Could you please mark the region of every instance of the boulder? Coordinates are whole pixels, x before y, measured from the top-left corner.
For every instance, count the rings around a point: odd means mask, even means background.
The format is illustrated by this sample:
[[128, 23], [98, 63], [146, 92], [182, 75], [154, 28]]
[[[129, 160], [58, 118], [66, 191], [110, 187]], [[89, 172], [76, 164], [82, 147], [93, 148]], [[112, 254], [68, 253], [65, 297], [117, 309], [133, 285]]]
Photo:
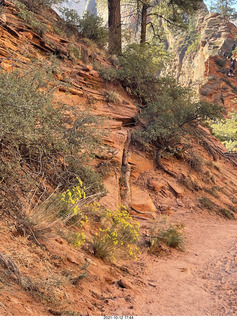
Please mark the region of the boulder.
[[175, 183], [172, 182], [172, 183], [169, 182], [168, 184], [171, 190], [175, 195], [178, 198], [182, 198], [184, 197], [184, 193], [185, 193], [183, 188], [182, 188]]
[[145, 189], [141, 189], [140, 187], [136, 186], [133, 185], [131, 188], [131, 207], [138, 211], [143, 212], [149, 213], [150, 212], [155, 212], [157, 211], [156, 207], [153, 202], [151, 198]]

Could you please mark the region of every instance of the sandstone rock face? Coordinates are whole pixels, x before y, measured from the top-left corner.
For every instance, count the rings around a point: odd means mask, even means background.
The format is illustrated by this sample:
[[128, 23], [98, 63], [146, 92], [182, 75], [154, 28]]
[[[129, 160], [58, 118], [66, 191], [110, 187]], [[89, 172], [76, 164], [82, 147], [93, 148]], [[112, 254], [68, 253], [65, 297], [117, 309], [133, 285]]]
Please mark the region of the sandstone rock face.
[[156, 212], [156, 207], [153, 202], [151, 198], [146, 190], [134, 185], [133, 185], [131, 189], [132, 198], [131, 203], [131, 207], [135, 209], [136, 210], [143, 212]]
[[106, 196], [101, 199], [100, 203], [106, 207], [114, 210], [118, 207], [121, 202], [120, 197], [120, 192], [118, 178], [116, 175], [111, 175], [111, 176], [104, 180], [104, 184], [106, 189], [107, 189], [108, 193]]
[[[233, 89], [237, 84], [236, 78], [231, 79], [227, 77], [227, 73], [230, 68], [230, 63], [229, 59], [233, 51], [236, 47], [236, 39], [237, 27], [223, 18], [218, 13], [208, 13], [204, 8], [197, 13], [194, 23], [195, 27], [193, 32], [196, 34], [196, 40], [190, 40], [191, 35], [185, 38], [185, 36], [180, 34], [175, 36], [168, 34], [168, 40], [170, 48], [174, 50], [177, 58], [172, 67], [176, 74], [177, 80], [181, 83], [194, 89], [197, 93], [201, 95], [201, 99], [224, 105], [228, 110], [237, 108], [236, 101], [233, 101], [234, 96]], [[230, 80], [231, 85], [227, 84]]]
[[131, 166], [131, 176], [133, 179], [137, 179], [139, 176], [141, 174], [148, 170], [152, 170], [154, 169], [154, 165], [152, 160], [147, 157], [146, 156], [146, 155], [133, 151], [129, 153], [131, 154], [130, 155], [128, 161]]

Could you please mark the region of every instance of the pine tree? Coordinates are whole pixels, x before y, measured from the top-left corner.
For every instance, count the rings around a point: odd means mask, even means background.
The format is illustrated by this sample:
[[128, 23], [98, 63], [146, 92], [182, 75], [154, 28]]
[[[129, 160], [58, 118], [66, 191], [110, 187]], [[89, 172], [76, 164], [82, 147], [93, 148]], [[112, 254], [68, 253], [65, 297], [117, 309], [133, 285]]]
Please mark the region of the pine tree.
[[148, 25], [152, 29], [154, 34], [156, 33], [156, 28], [153, 22], [156, 18], [166, 22], [167, 24], [179, 26], [184, 25], [183, 17], [183, 13], [189, 14], [193, 14], [197, 10], [199, 9], [202, 2], [202, 0], [168, 0], [170, 1], [164, 0], [163, 1], [157, 0], [137, 0], [137, 6], [140, 7], [141, 21], [141, 41], [140, 39], [141, 44], [144, 44], [146, 40], [146, 34]]
[[237, 1], [235, 0], [214, 0], [212, 1], [211, 2], [211, 8], [210, 6], [211, 11], [216, 12], [217, 12], [227, 19], [230, 19], [235, 17], [237, 13], [233, 6], [237, 4]]

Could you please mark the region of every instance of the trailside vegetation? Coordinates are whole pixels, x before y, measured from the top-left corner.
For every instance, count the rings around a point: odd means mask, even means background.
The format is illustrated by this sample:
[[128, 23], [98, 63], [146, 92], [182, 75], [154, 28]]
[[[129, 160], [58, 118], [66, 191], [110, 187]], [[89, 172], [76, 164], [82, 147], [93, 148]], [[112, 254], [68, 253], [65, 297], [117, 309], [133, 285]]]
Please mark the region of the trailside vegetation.
[[158, 76], [161, 69], [165, 53], [157, 54], [158, 47], [154, 47], [147, 44], [145, 46], [135, 45], [129, 46], [122, 56], [118, 58], [118, 69], [108, 69], [102, 68], [100, 71], [102, 76], [108, 80], [120, 80], [123, 84], [132, 94], [138, 98], [140, 109], [137, 119], [138, 128], [134, 134], [134, 138], [144, 145], [151, 144], [155, 149], [156, 159], [158, 167], [162, 167], [160, 160], [162, 153], [181, 142], [181, 138], [193, 131], [190, 125], [196, 125], [202, 121], [220, 119], [223, 115], [225, 109], [221, 106], [204, 101], [195, 101], [192, 93], [190, 89], [180, 86], [174, 78]]
[[[7, 209], [10, 204], [21, 207], [21, 194], [24, 198], [33, 190], [37, 190], [37, 196], [47, 196], [47, 186], [51, 185], [54, 189], [58, 187], [63, 190], [73, 185], [78, 177], [89, 187], [88, 194], [95, 193], [101, 196], [105, 191], [101, 178], [87, 166], [92, 158], [102, 150], [103, 146], [101, 139], [101, 134], [98, 128], [98, 119], [86, 111], [75, 114], [71, 107], [58, 103], [55, 107], [53, 94], [58, 84], [54, 80], [53, 74], [57, 70], [54, 62], [45, 63], [37, 62], [28, 67], [23, 67], [20, 71], [16, 70], [10, 73], [0, 71], [0, 148], [1, 152], [0, 161], [0, 192], [2, 211], [5, 203]], [[17, 195], [12, 201], [13, 194]]]

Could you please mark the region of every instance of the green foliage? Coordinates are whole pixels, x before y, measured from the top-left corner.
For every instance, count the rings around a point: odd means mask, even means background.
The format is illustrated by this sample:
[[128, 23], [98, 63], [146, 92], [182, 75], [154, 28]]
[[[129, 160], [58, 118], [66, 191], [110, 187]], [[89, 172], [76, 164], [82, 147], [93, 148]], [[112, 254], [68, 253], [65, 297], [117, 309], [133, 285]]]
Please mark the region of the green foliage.
[[103, 19], [88, 12], [81, 18], [78, 14], [74, 9], [64, 8], [60, 9], [62, 16], [66, 23], [70, 26], [76, 27], [83, 37], [90, 39], [97, 43], [98, 45], [103, 46], [106, 44], [108, 36], [108, 32], [106, 28], [104, 27], [103, 23]]
[[151, 46], [147, 44], [142, 46], [134, 44], [127, 47], [125, 51], [121, 57], [119, 57], [119, 64], [120, 68], [118, 71], [118, 78], [125, 84], [123, 85], [127, 87], [138, 97], [145, 98], [146, 100], [151, 99], [150, 94], [152, 97], [153, 92], [156, 88], [156, 84], [155, 75], [159, 72], [163, 65], [162, 58], [162, 53], [159, 47]]
[[200, 40], [201, 36], [199, 30], [198, 32], [198, 27], [196, 24], [195, 20], [191, 17], [188, 25], [187, 34], [185, 38], [185, 44], [187, 44], [187, 53], [192, 53], [196, 52], [200, 43]]
[[219, 212], [220, 212], [221, 215], [230, 220], [234, 220], [235, 218], [232, 212], [224, 208], [221, 208]]
[[40, 35], [42, 35], [42, 32], [44, 32], [48, 31], [48, 26], [41, 21], [39, 19], [37, 15], [31, 11], [27, 9], [27, 7], [25, 4], [18, 2], [18, 8], [21, 10], [18, 12], [18, 16], [22, 19], [28, 24], [32, 27], [33, 31]]
[[217, 58], [216, 63], [220, 68], [221, 66], [221, 68], [225, 66], [226, 62], [226, 59]]
[[200, 189], [200, 187], [197, 181], [192, 179], [193, 178], [189, 178], [184, 176], [180, 179], [180, 183], [181, 183], [187, 188], [192, 191], [199, 191]]
[[73, 237], [73, 241], [72, 239], [74, 247], [78, 248], [79, 247], [84, 243], [85, 243], [86, 239], [84, 232], [79, 233], [79, 232], [75, 233], [74, 233]]
[[[81, 158], [82, 162], [78, 161], [77, 157], [71, 157], [68, 161], [68, 167], [67, 178], [70, 179], [70, 184], [74, 183], [77, 176], [80, 177], [80, 178], [87, 187], [86, 191], [87, 195], [92, 195], [96, 194], [98, 199], [104, 196], [107, 192], [107, 190], [105, 189], [101, 175], [92, 170], [90, 166], [86, 165], [86, 159]], [[93, 154], [88, 154], [89, 156]], [[88, 157], [87, 158], [89, 161]]]
[[102, 220], [102, 228], [100, 228], [98, 233], [95, 236], [92, 243], [95, 256], [104, 259], [114, 260], [119, 251], [123, 250], [125, 252], [131, 257], [137, 259], [137, 254], [140, 252], [137, 246], [139, 239], [139, 231], [140, 227], [139, 223], [133, 220], [124, 206], [114, 211], [107, 210]]
[[223, 142], [228, 151], [233, 152], [237, 152], [237, 113], [230, 113], [227, 119], [216, 122], [212, 122], [211, 125], [212, 132], [219, 140]]
[[137, 135], [143, 143], [150, 143], [158, 147], [171, 145], [173, 140], [177, 141], [177, 138], [185, 134], [184, 124], [189, 124], [195, 121], [202, 121], [210, 119], [217, 119], [221, 117], [224, 110], [222, 106], [214, 105], [205, 101], [195, 102], [191, 102], [191, 92], [186, 88], [179, 86], [174, 79], [171, 78], [167, 79], [160, 79], [156, 91], [156, 98], [153, 102], [149, 103], [140, 115], [140, 119], [144, 126], [142, 131], [137, 132]]
[[225, 18], [228, 19], [236, 17], [236, 11], [234, 7], [237, 3], [237, 1], [235, 0], [213, 0], [211, 1], [210, 10], [214, 12], [218, 12], [220, 14]]
[[143, 46], [134, 44], [127, 47], [122, 56], [118, 58], [118, 69], [100, 69], [101, 76], [108, 80], [120, 80], [127, 89], [138, 98], [143, 105], [141, 112], [138, 119], [142, 125], [134, 135], [143, 145], [151, 144], [159, 149], [166, 147], [171, 147], [182, 136], [186, 135], [185, 125], [195, 122], [218, 119], [222, 117], [224, 110], [223, 106], [214, 105], [205, 101], [193, 102], [192, 93], [189, 88], [184, 88], [177, 84], [174, 78], [162, 78], [157, 76], [162, 67], [162, 63], [164, 55], [158, 47], [153, 47], [147, 44]]
[[80, 20], [80, 16], [78, 14], [76, 10], [65, 7], [64, 8], [60, 8], [60, 12], [62, 16], [62, 17], [67, 24], [73, 26], [78, 26]]
[[30, 67], [9, 73], [0, 72], [0, 147], [1, 151], [0, 166], [0, 190], [4, 190], [5, 196], [1, 195], [7, 206], [12, 202], [7, 200], [7, 195], [11, 198], [12, 188], [16, 191], [26, 193], [38, 186], [38, 196], [45, 191], [44, 180], [56, 188], [59, 184], [63, 190], [75, 184], [77, 176], [90, 187], [90, 191], [102, 196], [104, 189], [101, 178], [87, 166], [95, 155], [100, 153], [101, 142], [96, 123], [96, 118], [91, 116], [88, 112], [80, 112], [73, 116], [65, 115], [65, 111], [69, 114], [73, 115], [71, 108], [58, 104], [56, 109], [53, 104], [54, 80], [52, 73], [56, 71], [54, 63], [46, 64], [37, 62]]
[[167, 55], [167, 53], [163, 52], [160, 48], [155, 46], [151, 46], [147, 44], [143, 46], [136, 44], [132, 44], [126, 48], [122, 56], [118, 57], [118, 69], [100, 69], [100, 73], [105, 79], [109, 81], [118, 80], [122, 81], [123, 85], [128, 88], [136, 96], [142, 99], [147, 101], [152, 99], [154, 95], [157, 88], [157, 81], [156, 76], [162, 67], [163, 65], [163, 60]]
[[162, 243], [168, 246], [169, 247], [175, 248], [180, 250], [184, 250], [185, 241], [183, 232], [184, 226], [183, 224], [169, 224], [167, 218], [164, 219], [159, 221], [155, 224], [155, 226], [151, 229], [150, 240], [150, 244], [149, 251], [152, 253], [159, 253], [160, 248]]
[[218, 198], [219, 197], [217, 193], [218, 189], [220, 191], [218, 187], [214, 186], [210, 189], [204, 188], [204, 191], [212, 195], [213, 197]]
[[195, 53], [197, 50], [200, 44], [201, 35], [197, 31], [190, 33], [190, 39], [189, 44], [187, 49], [187, 53]]
[[172, 2], [162, 1], [153, 1], [147, 0], [149, 1], [139, 1], [143, 4], [147, 4], [150, 11], [149, 16], [152, 22], [148, 24], [148, 27], [151, 31], [153, 28], [153, 32], [156, 37], [160, 35], [159, 31], [160, 27], [160, 22], [161, 20], [163, 25], [164, 25], [172, 31], [178, 28], [182, 28], [184, 29], [188, 27], [187, 15], [191, 15], [195, 13], [199, 9], [202, 2], [201, 0], [173, 0]]
[[36, 12], [43, 7], [48, 6], [60, 4], [66, 1], [68, 0], [65, 0], [32, 0], [20, 0], [23, 4], [27, 6], [27, 7], [30, 11], [34, 11]]
[[106, 44], [108, 38], [108, 34], [107, 30], [103, 25], [103, 19], [87, 12], [84, 16], [80, 19], [78, 27], [79, 32], [85, 37], [90, 39], [96, 42], [98, 45], [103, 46]]
[[69, 47], [69, 55], [71, 60], [81, 59], [82, 57], [81, 52], [81, 48], [79, 48], [71, 44]]

